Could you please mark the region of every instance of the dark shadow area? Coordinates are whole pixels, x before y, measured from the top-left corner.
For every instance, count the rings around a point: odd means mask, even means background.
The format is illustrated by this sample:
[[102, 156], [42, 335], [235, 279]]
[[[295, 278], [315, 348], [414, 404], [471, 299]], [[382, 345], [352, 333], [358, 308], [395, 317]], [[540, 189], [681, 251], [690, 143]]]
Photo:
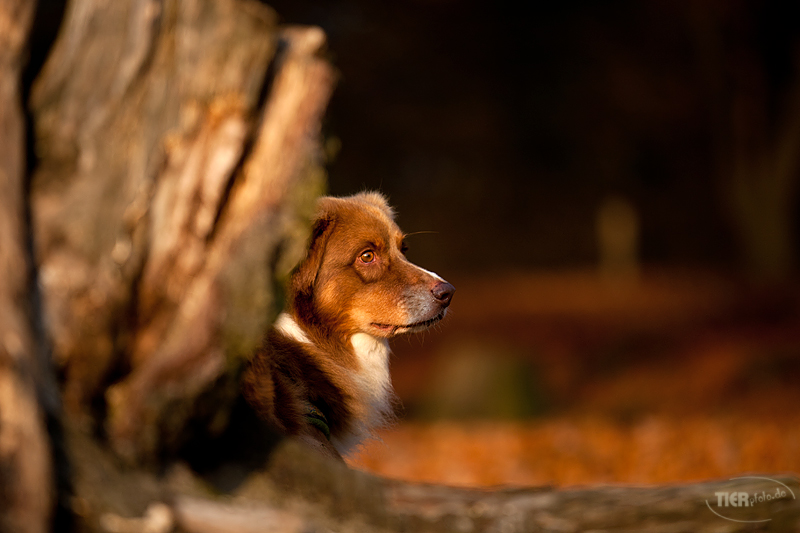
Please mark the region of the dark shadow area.
[[[28, 60], [22, 73], [22, 91], [23, 102], [27, 104], [32, 86], [43, 66], [58, 34], [66, 9], [67, 0], [37, 0], [37, 6], [30, 34], [28, 56]], [[35, 141], [32, 117], [28, 111], [27, 105], [23, 105], [26, 112], [26, 148], [28, 176], [36, 165], [37, 159], [35, 148]]]
[[254, 472], [264, 468], [271, 452], [283, 438], [261, 421], [244, 399], [239, 398], [232, 409], [227, 427], [222, 433], [214, 436], [209, 434], [207, 427], [196, 427], [187, 432], [196, 436], [185, 443], [177, 455], [186, 460], [193, 470], [201, 476], [216, 489], [224, 493], [231, 493]]

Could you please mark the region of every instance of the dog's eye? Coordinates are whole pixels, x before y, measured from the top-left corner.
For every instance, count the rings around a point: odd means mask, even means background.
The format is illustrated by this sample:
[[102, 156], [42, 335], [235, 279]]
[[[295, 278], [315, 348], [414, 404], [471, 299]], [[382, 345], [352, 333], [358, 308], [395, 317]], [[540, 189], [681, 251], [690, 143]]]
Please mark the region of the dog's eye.
[[362, 252], [360, 256], [359, 257], [360, 261], [364, 263], [372, 263], [375, 259], [375, 253], [371, 250], [367, 250], [363, 252]]

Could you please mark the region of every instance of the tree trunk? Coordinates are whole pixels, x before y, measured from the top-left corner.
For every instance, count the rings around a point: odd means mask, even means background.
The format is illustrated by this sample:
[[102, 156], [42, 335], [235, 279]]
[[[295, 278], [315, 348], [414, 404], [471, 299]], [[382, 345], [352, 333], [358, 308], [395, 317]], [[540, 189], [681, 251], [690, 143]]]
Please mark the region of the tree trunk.
[[[721, 491], [749, 492], [797, 486], [796, 478], [756, 479], [670, 487], [569, 490], [533, 489], [483, 491], [399, 483], [352, 471], [293, 442], [262, 432], [238, 416], [239, 373], [281, 304], [274, 287], [301, 256], [313, 201], [323, 189], [319, 124], [335, 80], [332, 67], [321, 57], [325, 37], [319, 29], [280, 27], [272, 10], [253, 0], [71, 0], [60, 33], [31, 94], [37, 162], [27, 198], [24, 192], [24, 130], [17, 87], [21, 54], [33, 7], [29, 0], [2, 0], [0, 7], [0, 99], [0, 319], [0, 532], [50, 531], [55, 487], [51, 457], [57, 457], [56, 470], [68, 476], [70, 489], [57, 494], [73, 521], [56, 523], [56, 529], [86, 532], [409, 531], [577, 531], [615, 527], [631, 531], [719, 531], [792, 530], [800, 527], [800, 507], [786, 496], [732, 518], [767, 522], [733, 522], [715, 515], [708, 503]], [[61, 417], [65, 432], [48, 431], [45, 416]], [[37, 272], [43, 303], [39, 310], [30, 272]], [[50, 364], [63, 378], [54, 390]], [[52, 344], [52, 357], [38, 358]], [[249, 456], [237, 451], [249, 443]], [[41, 322], [46, 334], [33, 333]], [[237, 446], [221, 446], [228, 437]]]
[[197, 416], [196, 402], [202, 395], [213, 395], [223, 408], [209, 415], [208, 424], [224, 424], [220, 414], [235, 396], [237, 374], [278, 308], [272, 290], [272, 267], [297, 261], [302, 223], [323, 183], [318, 146], [320, 119], [333, 84], [332, 69], [316, 55], [325, 42], [319, 29], [278, 28], [272, 11], [255, 1], [221, 0], [166, 0], [159, 2], [77, 0], [69, 4], [62, 33], [32, 92], [39, 163], [31, 193], [37, 260], [44, 292], [46, 319], [52, 328], [55, 362], [65, 372], [64, 398], [67, 415], [89, 429], [102, 424], [115, 451], [132, 461], [151, 459], [181, 444], [188, 421]]
[[[752, 38], [740, 29], [727, 26], [709, 4], [695, 3], [692, 7], [698, 76], [702, 80], [709, 111], [715, 162], [724, 207], [729, 212], [745, 263], [751, 275], [758, 281], [771, 282], [784, 280], [795, 272], [797, 266], [794, 212], [797, 206], [797, 192], [800, 181], [800, 78], [796, 75], [778, 92], [775, 80], [770, 80], [765, 65], [768, 60], [743, 51], [739, 41]], [[785, 65], [796, 73], [800, 63], [794, 53], [794, 65]]]
[[25, 128], [19, 86], [25, 48], [36, 3], [29, 0], [0, 0], [0, 530], [24, 533], [48, 531], [53, 499], [53, 481], [50, 445], [36, 385], [45, 381], [37, 356], [38, 352], [33, 332], [29, 294], [31, 286], [24, 193], [25, 166]]

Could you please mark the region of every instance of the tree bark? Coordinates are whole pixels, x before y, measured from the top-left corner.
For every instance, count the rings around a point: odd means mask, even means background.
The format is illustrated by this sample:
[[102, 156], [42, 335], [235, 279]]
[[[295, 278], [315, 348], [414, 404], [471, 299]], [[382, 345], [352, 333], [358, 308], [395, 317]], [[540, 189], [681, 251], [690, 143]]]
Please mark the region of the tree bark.
[[36, 3], [29, 0], [0, 0], [0, 531], [39, 533], [49, 530], [53, 497], [53, 481], [50, 445], [36, 384], [44, 382], [31, 321], [30, 294], [31, 286], [24, 190], [25, 167], [25, 125], [21, 106], [20, 79], [26, 44]]
[[[45, 296], [46, 318], [52, 329], [55, 361], [65, 372], [64, 401], [69, 416], [89, 428], [100, 423], [108, 431], [113, 448], [133, 462], [181, 445], [188, 421], [198, 415], [194, 405], [201, 395], [213, 395], [225, 407], [235, 395], [237, 372], [256, 345], [278, 306], [272, 291], [272, 266], [297, 260], [302, 223], [322, 182], [318, 144], [320, 120], [333, 84], [333, 71], [318, 55], [325, 37], [317, 28], [277, 28], [272, 10], [254, 1], [166, 0], [159, 2], [77, 0], [69, 4], [62, 33], [32, 92], [40, 164], [33, 178], [32, 201], [37, 261]], [[223, 410], [209, 414], [208, 424], [220, 426]], [[98, 417], [90, 408], [100, 403], [107, 412]]]

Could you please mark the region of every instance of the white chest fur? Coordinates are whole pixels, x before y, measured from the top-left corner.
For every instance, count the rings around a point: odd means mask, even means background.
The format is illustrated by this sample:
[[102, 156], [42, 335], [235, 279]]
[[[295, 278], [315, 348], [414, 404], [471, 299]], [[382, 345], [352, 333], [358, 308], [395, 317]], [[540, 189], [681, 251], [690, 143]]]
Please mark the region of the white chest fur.
[[363, 391], [370, 399], [370, 403], [382, 405], [388, 401], [391, 389], [391, 385], [389, 369], [389, 357], [390, 351], [387, 340], [364, 333], [356, 333], [351, 338], [351, 343], [359, 363], [358, 378], [362, 381]]
[[351, 343], [359, 365], [359, 370], [352, 375], [362, 397], [362, 404], [365, 411], [361, 418], [355, 432], [352, 436], [354, 441], [359, 440], [370, 434], [373, 429], [383, 425], [393, 417], [392, 402], [393, 395], [389, 369], [389, 361], [390, 349], [386, 340], [364, 333], [356, 333], [351, 338]]
[[279, 315], [274, 323], [274, 327], [283, 334], [288, 337], [302, 343], [310, 343], [310, 340], [302, 329], [297, 323], [292, 316], [284, 312]]
[[[350, 373], [358, 392], [359, 413], [350, 433], [333, 438], [334, 444], [339, 451], [343, 453], [372, 433], [374, 429], [383, 425], [393, 417], [392, 402], [394, 395], [392, 388], [389, 367], [390, 350], [387, 340], [364, 333], [355, 333], [350, 340], [359, 367]], [[286, 313], [281, 313], [273, 326], [287, 337], [301, 343], [311, 343], [310, 339], [292, 316]]]

